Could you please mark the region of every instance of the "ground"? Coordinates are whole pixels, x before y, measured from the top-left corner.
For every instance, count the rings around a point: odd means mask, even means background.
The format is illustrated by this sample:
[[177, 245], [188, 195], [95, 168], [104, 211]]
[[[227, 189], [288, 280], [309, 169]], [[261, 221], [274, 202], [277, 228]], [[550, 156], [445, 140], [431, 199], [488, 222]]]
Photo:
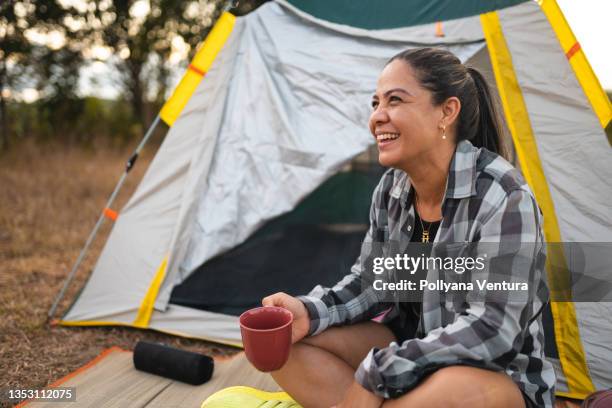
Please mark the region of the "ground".
[[[0, 156], [0, 387], [40, 388], [62, 377], [91, 360], [103, 350], [113, 345], [132, 350], [138, 340], [163, 342], [172, 346], [213, 355], [234, 354], [237, 349], [197, 340], [184, 339], [155, 332], [116, 327], [82, 328], [49, 327], [46, 323], [47, 313], [121, 174], [135, 144], [124, 149], [110, 148], [85, 149], [76, 147], [23, 144]], [[60, 306], [59, 313], [66, 309], [88, 276], [110, 230], [111, 222], [106, 222]], [[155, 146], [144, 150], [113, 208], [118, 210], [127, 201], [144, 173], [155, 152]]]

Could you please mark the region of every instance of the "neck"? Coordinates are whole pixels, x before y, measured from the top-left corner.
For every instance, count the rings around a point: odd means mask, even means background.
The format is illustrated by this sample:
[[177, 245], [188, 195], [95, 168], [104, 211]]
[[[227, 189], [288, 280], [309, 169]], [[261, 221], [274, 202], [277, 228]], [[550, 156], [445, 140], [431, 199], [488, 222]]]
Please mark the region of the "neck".
[[410, 178], [410, 182], [418, 197], [419, 205], [425, 207], [440, 207], [444, 194], [451, 160], [454, 153], [454, 146], [451, 145], [448, 149], [438, 149], [421, 155], [416, 159], [412, 160], [404, 166], [400, 168], [407, 173]]

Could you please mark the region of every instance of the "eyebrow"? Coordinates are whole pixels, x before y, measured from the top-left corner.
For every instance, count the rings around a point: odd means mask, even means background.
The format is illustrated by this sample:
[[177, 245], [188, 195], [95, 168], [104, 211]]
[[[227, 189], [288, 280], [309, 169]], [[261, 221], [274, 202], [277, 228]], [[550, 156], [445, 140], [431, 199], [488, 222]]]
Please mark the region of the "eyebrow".
[[[410, 96], [415, 96], [406, 90], [401, 88], [394, 88], [392, 89], [388, 90], [382, 95], [385, 97], [389, 96], [391, 93], [396, 92], [401, 92], [406, 94]], [[378, 98], [377, 95], [374, 94], [372, 98], [374, 99]]]

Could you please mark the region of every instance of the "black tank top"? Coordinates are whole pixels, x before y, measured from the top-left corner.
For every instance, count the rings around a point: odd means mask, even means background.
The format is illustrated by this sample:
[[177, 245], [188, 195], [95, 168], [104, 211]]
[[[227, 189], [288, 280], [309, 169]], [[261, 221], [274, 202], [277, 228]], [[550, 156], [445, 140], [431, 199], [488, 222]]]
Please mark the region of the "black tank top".
[[[398, 316], [386, 324], [394, 334], [400, 344], [404, 341], [415, 337], [422, 311], [422, 301], [420, 302], [403, 302], [399, 304], [400, 312]], [[429, 244], [433, 243], [441, 221], [431, 222], [422, 221], [415, 207], [414, 209], [415, 219], [413, 229], [413, 234], [411, 238], [411, 242], [422, 243], [423, 235], [423, 226], [429, 233]], [[426, 279], [426, 271], [421, 270], [415, 273], [416, 280]], [[424, 256], [430, 256], [431, 245], [424, 245], [426, 252]]]

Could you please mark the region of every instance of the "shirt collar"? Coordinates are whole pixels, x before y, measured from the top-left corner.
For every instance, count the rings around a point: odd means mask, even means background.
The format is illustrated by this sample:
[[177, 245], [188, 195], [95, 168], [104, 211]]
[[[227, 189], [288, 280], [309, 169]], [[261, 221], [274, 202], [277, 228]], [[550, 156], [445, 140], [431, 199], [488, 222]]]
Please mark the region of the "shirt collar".
[[[445, 194], [444, 199], [451, 198], [464, 198], [476, 195], [476, 163], [479, 153], [479, 149], [475, 147], [468, 140], [463, 140], [458, 143], [450, 165]], [[396, 198], [400, 199], [401, 204], [404, 208], [409, 203], [408, 200], [411, 189], [410, 179], [404, 171], [396, 171], [394, 174], [394, 180], [391, 195]]]
[[476, 148], [468, 140], [463, 140], [458, 143], [456, 150], [450, 165], [446, 189], [445, 198], [464, 198], [476, 195], [476, 164], [480, 149]]

